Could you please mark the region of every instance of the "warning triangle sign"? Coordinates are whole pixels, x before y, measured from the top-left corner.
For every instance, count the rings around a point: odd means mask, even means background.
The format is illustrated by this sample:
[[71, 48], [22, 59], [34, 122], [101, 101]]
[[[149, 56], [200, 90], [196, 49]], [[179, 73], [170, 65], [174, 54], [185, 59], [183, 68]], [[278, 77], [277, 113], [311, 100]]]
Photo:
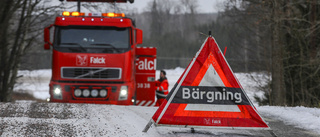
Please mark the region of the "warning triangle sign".
[[154, 114], [151, 120], [144, 130], [145, 133], [152, 124], [159, 126], [166, 125], [170, 126], [193, 127], [214, 127], [225, 128], [266, 129], [270, 129], [268, 126], [258, 113], [256, 109], [251, 102], [233, 73], [224, 56], [213, 37], [208, 37], [205, 41], [196, 55], [185, 70], [170, 92], [165, 100]]

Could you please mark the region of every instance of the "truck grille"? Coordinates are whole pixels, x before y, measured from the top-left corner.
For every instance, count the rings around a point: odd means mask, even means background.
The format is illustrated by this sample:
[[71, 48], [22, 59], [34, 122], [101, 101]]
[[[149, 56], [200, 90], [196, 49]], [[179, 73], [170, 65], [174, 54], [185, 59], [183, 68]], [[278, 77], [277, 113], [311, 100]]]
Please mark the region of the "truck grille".
[[62, 78], [81, 79], [120, 79], [121, 77], [121, 68], [73, 68], [65, 67], [61, 69], [61, 72]]

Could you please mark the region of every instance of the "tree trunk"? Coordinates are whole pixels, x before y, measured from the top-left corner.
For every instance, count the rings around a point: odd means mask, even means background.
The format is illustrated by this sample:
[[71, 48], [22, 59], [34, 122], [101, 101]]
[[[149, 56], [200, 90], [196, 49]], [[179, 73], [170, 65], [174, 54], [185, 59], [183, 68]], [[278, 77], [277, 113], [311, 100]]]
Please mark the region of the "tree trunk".
[[281, 22], [280, 20], [281, 16], [280, 3], [281, 1], [276, 0], [274, 1], [273, 10], [273, 15], [272, 13], [274, 24], [273, 22], [272, 29], [272, 86], [271, 101], [272, 105], [282, 105], [280, 106], [286, 105], [285, 86], [284, 77], [283, 56], [284, 46], [281, 39], [282, 37], [281, 30], [282, 32], [281, 26]]
[[9, 49], [8, 34], [8, 26], [10, 25], [10, 21], [14, 4], [14, 1], [12, 0], [8, 0], [4, 1], [1, 1], [0, 4], [1, 5], [0, 8], [1, 8], [0, 13], [0, 57], [0, 64], [1, 62], [0, 69], [0, 101], [9, 101], [8, 96], [9, 98], [8, 85], [7, 85], [9, 73], [7, 68], [8, 66], [8, 53]]

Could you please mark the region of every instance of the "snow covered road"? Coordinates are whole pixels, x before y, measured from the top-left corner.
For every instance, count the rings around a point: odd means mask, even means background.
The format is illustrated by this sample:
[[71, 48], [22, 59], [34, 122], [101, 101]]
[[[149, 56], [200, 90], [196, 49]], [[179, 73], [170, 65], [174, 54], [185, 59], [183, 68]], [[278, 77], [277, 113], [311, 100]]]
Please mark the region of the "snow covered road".
[[[0, 104], [0, 135], [3, 136], [114, 136], [143, 136], [142, 129], [153, 114], [152, 113], [157, 109], [152, 108], [129, 106], [100, 105], [90, 104], [70, 104], [48, 103], [24, 102], [20, 102], [16, 103], [4, 103]], [[148, 109], [148, 111], [144, 110]]]
[[[10, 136], [99, 136], [122, 137], [128, 136], [133, 137], [182, 136], [184, 137], [199, 136], [272, 136], [268, 131], [254, 130], [234, 130], [212, 129], [196, 129], [196, 133], [190, 133], [190, 129], [182, 128], [158, 127], [153, 127], [146, 133], [141, 132], [154, 113], [157, 108], [153, 107], [123, 106], [107, 105], [85, 104], [49, 103], [40, 103], [28, 101], [21, 101], [23, 102], [9, 103], [0, 103], [0, 135], [5, 137]], [[284, 123], [271, 117], [267, 117], [266, 120], [274, 131], [279, 136], [302, 136], [307, 137], [320, 136], [312, 132], [285, 125]]]

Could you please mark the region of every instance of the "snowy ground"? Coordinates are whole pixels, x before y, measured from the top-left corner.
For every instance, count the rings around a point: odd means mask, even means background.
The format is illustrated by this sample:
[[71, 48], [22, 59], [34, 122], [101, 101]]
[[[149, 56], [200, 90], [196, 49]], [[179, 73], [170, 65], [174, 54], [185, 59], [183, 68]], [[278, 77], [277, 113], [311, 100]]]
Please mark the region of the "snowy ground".
[[183, 137], [202, 136], [221, 136], [219, 135], [228, 136], [245, 136], [249, 135], [270, 136], [270, 134], [266, 133], [243, 131], [239, 131], [233, 130], [229, 131], [223, 130], [207, 129], [197, 130], [197, 134], [191, 134], [189, 129], [185, 129], [165, 127], [151, 127], [147, 133], [141, 132], [157, 108], [153, 107], [124, 106], [106, 105], [84, 104], [50, 103], [38, 103], [37, 102], [26, 102], [6, 103], [0, 105], [0, 135], [5, 137], [10, 136], [99, 136], [122, 137], [130, 136], [131, 137], [161, 137], [165, 136], [170, 137], [179, 136]]
[[[28, 133], [32, 136], [30, 126], [44, 126], [47, 128], [40, 128], [38, 133], [44, 132], [47, 129], [56, 129], [56, 132], [50, 132], [49, 136], [71, 135], [80, 136], [131, 136], [135, 137], [146, 136], [194, 136], [189, 134], [187, 129], [180, 129], [172, 130], [172, 128], [151, 128], [148, 133], [142, 133], [141, 131], [155, 112], [157, 108], [155, 107], [117, 106], [109, 105], [78, 104], [37, 103], [36, 102], [19, 102], [11, 104], [10, 103], [0, 104], [0, 123], [8, 123], [0, 125], [0, 136], [30, 135]], [[249, 97], [253, 102], [262, 116], [284, 121], [285, 124], [305, 129], [320, 136], [320, 109], [316, 108], [296, 107], [286, 107], [260, 106], [254, 101], [253, 96], [263, 97], [261, 92], [258, 87], [265, 85], [268, 78], [264, 73], [237, 73], [236, 75]], [[15, 92], [20, 92], [32, 94], [36, 98], [44, 100], [49, 97], [48, 90], [48, 85], [51, 75], [51, 70], [37, 70], [35, 71], [19, 71], [19, 75], [24, 75], [19, 79], [19, 83], [15, 88]], [[166, 69], [170, 87], [171, 89], [184, 70], [184, 68]], [[198, 134], [195, 136], [210, 135], [221, 135], [221, 131], [204, 130], [202, 134]], [[21, 134], [10, 132], [11, 130], [19, 128], [23, 131]], [[33, 107], [41, 108], [41, 110], [28, 110]], [[40, 114], [47, 114], [47, 118], [42, 118]], [[39, 115], [40, 118], [33, 118], [35, 115]], [[252, 134], [244, 132], [240, 134]], [[157, 78], [159, 75], [159, 71], [157, 71]], [[42, 134], [33, 134], [37, 136]], [[177, 131], [182, 133], [177, 134]], [[227, 131], [229, 133], [234, 131]]]

